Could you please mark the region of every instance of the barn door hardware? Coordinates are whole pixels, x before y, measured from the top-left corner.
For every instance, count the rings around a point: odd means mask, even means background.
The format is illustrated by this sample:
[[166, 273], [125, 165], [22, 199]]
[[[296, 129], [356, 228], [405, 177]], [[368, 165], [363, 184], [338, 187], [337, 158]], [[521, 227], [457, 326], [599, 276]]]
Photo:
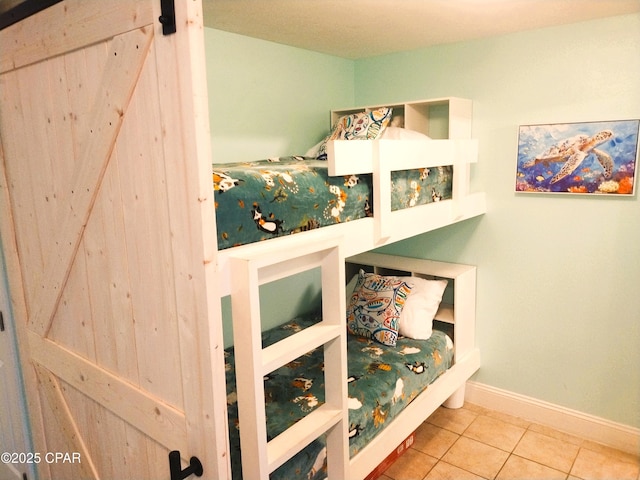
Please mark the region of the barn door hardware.
[[169, 454], [170, 476], [170, 480], [184, 480], [192, 474], [200, 478], [203, 474], [203, 468], [200, 460], [196, 457], [191, 457], [189, 466], [184, 469], [181, 468], [180, 451], [171, 451]]
[[174, 0], [160, 0], [161, 6], [161, 16], [159, 17], [159, 21], [162, 25], [163, 35], [169, 35], [175, 33], [176, 31], [175, 5]]

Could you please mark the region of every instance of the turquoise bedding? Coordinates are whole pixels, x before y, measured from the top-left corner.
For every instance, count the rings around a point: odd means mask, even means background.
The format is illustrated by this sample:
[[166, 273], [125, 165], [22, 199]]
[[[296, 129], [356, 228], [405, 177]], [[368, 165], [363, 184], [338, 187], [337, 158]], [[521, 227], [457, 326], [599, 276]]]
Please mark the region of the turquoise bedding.
[[[400, 337], [395, 347], [390, 347], [359, 337], [348, 335], [348, 382], [350, 437], [350, 455], [354, 456], [391, 422], [398, 413], [452, 364], [453, 352], [451, 340], [443, 332], [435, 331], [429, 340], [416, 340]], [[323, 351], [320, 347], [273, 372], [265, 378], [265, 393], [268, 439], [273, 438], [324, 402]], [[314, 442], [271, 475], [271, 479], [290, 480], [300, 478], [315, 480], [325, 478], [323, 439]], [[232, 467], [234, 480], [242, 478], [241, 472], [233, 348], [225, 350]], [[321, 313], [315, 312], [303, 317], [297, 318], [289, 323], [263, 333], [263, 347], [270, 345], [297, 331], [320, 321]]]
[[[327, 161], [295, 156], [243, 163], [213, 165], [213, 178], [218, 244], [219, 250], [290, 234], [371, 216], [373, 203], [371, 175], [354, 175], [329, 177]], [[452, 171], [450, 166], [437, 168], [401, 171], [392, 173], [392, 211], [451, 198]]]

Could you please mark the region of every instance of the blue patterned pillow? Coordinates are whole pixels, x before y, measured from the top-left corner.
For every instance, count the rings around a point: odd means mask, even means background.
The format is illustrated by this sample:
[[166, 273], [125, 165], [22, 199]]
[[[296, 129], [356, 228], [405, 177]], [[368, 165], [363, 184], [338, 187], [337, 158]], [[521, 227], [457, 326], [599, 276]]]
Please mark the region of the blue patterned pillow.
[[328, 141], [333, 140], [351, 140], [355, 139], [364, 140], [373, 140], [379, 138], [391, 120], [392, 114], [392, 107], [383, 107], [372, 110], [343, 116], [337, 121], [330, 134], [320, 143], [318, 158], [326, 161], [326, 146]]
[[411, 291], [412, 286], [396, 277], [378, 275], [360, 270], [357, 282], [347, 308], [347, 326], [349, 333], [367, 338], [371, 338], [385, 345], [395, 346], [398, 337], [399, 321], [400, 314]]

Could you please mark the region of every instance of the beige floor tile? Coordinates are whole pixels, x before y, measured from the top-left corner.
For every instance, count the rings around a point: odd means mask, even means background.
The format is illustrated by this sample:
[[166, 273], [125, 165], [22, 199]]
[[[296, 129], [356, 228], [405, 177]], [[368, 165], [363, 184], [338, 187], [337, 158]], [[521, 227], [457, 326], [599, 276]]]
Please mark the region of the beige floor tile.
[[461, 436], [457, 441], [441, 459], [445, 462], [485, 478], [494, 478], [507, 460], [509, 453], [499, 449], [482, 443], [467, 437]]
[[427, 422], [461, 435], [477, 416], [477, 414], [464, 408], [456, 409], [451, 409], [440, 407], [427, 419]]
[[438, 461], [437, 459], [411, 448], [404, 453], [401, 457], [384, 472], [384, 475], [395, 480], [422, 480]]
[[640, 456], [618, 450], [589, 440], [584, 440], [581, 446], [586, 449], [596, 452], [602, 453], [608, 456], [613, 457], [621, 461], [638, 465], [640, 466]]
[[496, 478], [496, 480], [565, 480], [568, 474], [520, 457], [515, 455], [511, 455]]
[[519, 456], [564, 472], [569, 473], [574, 462], [578, 454], [579, 446], [553, 438], [543, 434], [531, 431], [527, 431], [515, 449], [513, 453]]
[[471, 411], [478, 414], [487, 414], [491, 412], [493, 412], [492, 411], [484, 407], [474, 404], [467, 402], [465, 402], [463, 406], [464, 409]]
[[582, 445], [584, 441], [582, 438], [556, 430], [551, 427], [546, 426], [538, 424], [532, 424], [529, 426], [529, 430], [560, 440], [564, 442], [570, 443], [578, 446]]
[[531, 425], [530, 421], [515, 416], [500, 412], [494, 411], [489, 410], [486, 415], [500, 420], [507, 423], [523, 428], [527, 428]]
[[571, 471], [571, 475], [578, 477], [585, 480], [637, 480], [639, 473], [639, 467], [637, 463], [628, 463], [605, 453], [597, 452], [585, 448], [581, 448]]
[[501, 449], [510, 452], [514, 449], [525, 432], [525, 429], [498, 419], [483, 415], [479, 415], [464, 432], [464, 436]]
[[481, 477], [469, 472], [449, 464], [441, 461], [434, 467], [424, 479], [425, 480], [486, 480]]
[[416, 431], [415, 438], [412, 447], [420, 451], [438, 459], [442, 457], [456, 441], [459, 437], [459, 435], [450, 431], [425, 422]]

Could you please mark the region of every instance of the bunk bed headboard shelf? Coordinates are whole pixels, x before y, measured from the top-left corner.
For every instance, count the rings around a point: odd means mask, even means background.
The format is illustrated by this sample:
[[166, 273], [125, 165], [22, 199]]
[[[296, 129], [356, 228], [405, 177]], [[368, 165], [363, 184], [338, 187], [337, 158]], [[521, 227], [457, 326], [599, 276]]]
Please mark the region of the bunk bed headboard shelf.
[[[378, 140], [377, 142], [356, 142], [345, 140], [335, 140], [328, 143], [328, 153], [329, 171], [331, 175], [347, 175], [355, 173], [370, 173], [375, 171], [377, 158], [389, 159], [387, 167], [392, 170], [443, 166], [443, 159], [451, 159], [452, 163], [463, 164], [477, 161], [477, 141], [472, 139], [472, 100], [454, 97], [434, 99], [384, 105], [393, 109], [391, 125], [397, 125], [408, 130], [421, 133], [436, 141], [428, 142]], [[331, 125], [335, 124], [342, 116], [375, 110], [383, 105], [376, 105], [331, 111]], [[395, 162], [402, 162], [399, 167]]]

